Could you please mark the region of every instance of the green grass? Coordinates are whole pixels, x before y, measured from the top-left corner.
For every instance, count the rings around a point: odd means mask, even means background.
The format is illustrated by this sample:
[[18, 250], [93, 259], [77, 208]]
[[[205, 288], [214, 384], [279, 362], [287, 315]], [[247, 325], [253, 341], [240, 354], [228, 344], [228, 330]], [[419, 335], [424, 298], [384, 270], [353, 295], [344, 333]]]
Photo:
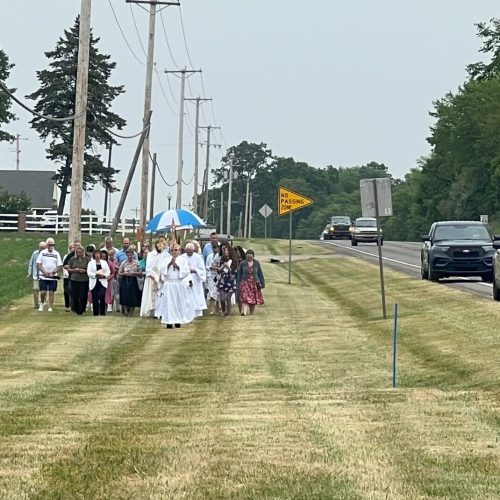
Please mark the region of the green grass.
[[[399, 388], [391, 390], [391, 320], [381, 320], [377, 266], [325, 252], [316, 259], [307, 259], [318, 247], [297, 241], [292, 284], [287, 286], [288, 266], [264, 263], [266, 304], [251, 317], [205, 317], [179, 330], [167, 331], [152, 320], [117, 317], [77, 317], [63, 312], [59, 296], [53, 316], [33, 311], [27, 296], [4, 312], [0, 339], [0, 498], [172, 498], [419, 499], [498, 499], [500, 451], [500, 345], [498, 333], [500, 310], [495, 302], [386, 270], [387, 304], [398, 302], [400, 309]], [[258, 257], [287, 255], [287, 241], [243, 242], [255, 249]]]

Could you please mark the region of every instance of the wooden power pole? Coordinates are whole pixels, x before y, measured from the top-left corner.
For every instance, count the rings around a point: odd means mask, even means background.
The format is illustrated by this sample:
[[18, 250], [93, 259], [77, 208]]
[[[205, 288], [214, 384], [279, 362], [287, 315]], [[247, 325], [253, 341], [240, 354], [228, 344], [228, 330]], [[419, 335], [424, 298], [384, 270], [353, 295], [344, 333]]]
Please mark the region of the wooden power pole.
[[[148, 113], [151, 109], [152, 97], [152, 87], [154, 54], [155, 32], [156, 21], [157, 5], [169, 6], [171, 5], [180, 6], [181, 3], [158, 0], [126, 0], [127, 3], [145, 4], [149, 4], [149, 18], [148, 43], [146, 69], [145, 95], [144, 104], [143, 126], [146, 127]], [[146, 223], [148, 194], [149, 172], [150, 150], [149, 133], [143, 142], [142, 157], [142, 164], [140, 208], [139, 221], [140, 227], [144, 229]]]
[[81, 238], [81, 218], [85, 147], [86, 125], [86, 115], [88, 88], [89, 53], [90, 49], [91, 9], [91, 0], [81, 0], [81, 8], [79, 30], [79, 43], [77, 77], [76, 88], [75, 111], [73, 142], [72, 170], [69, 233], [68, 238], [70, 242]]
[[184, 118], [185, 85], [186, 79], [193, 74], [197, 73], [201, 73], [201, 70], [187, 69], [186, 68], [179, 70], [166, 70], [165, 73], [169, 74], [180, 75], [181, 81], [181, 94], [180, 99], [179, 122], [178, 154], [178, 175], [177, 184], [176, 207], [178, 209], [182, 208], [182, 183], [183, 161], [183, 140]]
[[198, 190], [199, 168], [199, 130], [200, 106], [201, 102], [210, 101], [213, 99], [207, 98], [202, 98], [198, 97], [196, 98], [188, 98], [184, 100], [189, 101], [194, 101], [196, 104], [195, 127], [195, 160], [194, 183], [193, 206], [193, 211], [198, 214]]
[[206, 145], [207, 149], [206, 154], [206, 162], [204, 176], [204, 198], [203, 217], [207, 222], [208, 218], [208, 185], [209, 175], [210, 153], [210, 147], [220, 147], [220, 145], [212, 144], [211, 141], [211, 131], [215, 129], [220, 129], [220, 127], [214, 127], [209, 125], [205, 127], [198, 127], [207, 130], [207, 140]]

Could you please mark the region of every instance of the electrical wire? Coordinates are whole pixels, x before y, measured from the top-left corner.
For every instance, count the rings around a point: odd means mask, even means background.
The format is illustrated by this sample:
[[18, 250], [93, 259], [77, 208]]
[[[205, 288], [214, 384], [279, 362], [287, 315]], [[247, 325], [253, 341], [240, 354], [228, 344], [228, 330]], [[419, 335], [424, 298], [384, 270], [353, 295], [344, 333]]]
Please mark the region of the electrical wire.
[[92, 110], [90, 110], [91, 113], [94, 117], [96, 121], [100, 124], [102, 128], [112, 135], [122, 139], [132, 139], [141, 136], [144, 132], [150, 128], [151, 124], [149, 122], [139, 133], [131, 135], [126, 135], [128, 136], [117, 134], [119, 133], [114, 132], [103, 124]]
[[170, 44], [168, 38], [166, 29], [163, 16], [162, 11], [160, 11], [160, 17], [164, 35], [169, 53], [171, 58], [174, 65], [178, 69], [180, 69], [180, 67], [177, 63], [173, 55]]
[[120, 24], [117, 16], [113, 6], [111, 0], [107, 0], [110, 6], [113, 13], [114, 18], [116, 22], [120, 32], [126, 44], [133, 56], [141, 65], [145, 66], [145, 62], [140, 59], [132, 48]]
[[[169, 184], [164, 178], [157, 160], [156, 163], [156, 167], [159, 174], [163, 182], [169, 187], [173, 187], [177, 185], [177, 181], [172, 184]], [[149, 154], [151, 161], [154, 161], [151, 153], [149, 153]]]
[[163, 97], [169, 108], [172, 113], [176, 116], [178, 116], [178, 114], [174, 109], [170, 103], [166, 95], [163, 85], [161, 81], [161, 77], [159, 72], [156, 68], [156, 63], [155, 66], [154, 70], [157, 77], [158, 81]]
[[187, 186], [191, 184], [193, 182], [194, 178], [194, 174], [193, 172], [193, 176], [192, 176], [190, 181], [189, 182], [185, 182], [183, 178], [182, 180], [182, 183]]
[[132, 16], [133, 22], [138, 39], [142, 50], [145, 57], [147, 57], [147, 54], [141, 38], [140, 35], [136, 21], [132, 6], [132, 4], [129, 4], [131, 16]]
[[12, 93], [8, 88], [3, 81], [0, 80], [0, 87], [7, 93], [9, 97], [25, 110], [29, 112], [33, 115], [46, 120], [57, 122], [61, 122], [72, 121], [82, 116], [87, 113], [88, 109], [87, 107], [79, 113], [66, 117], [54, 117], [41, 114], [37, 112], [25, 104]]
[[189, 62], [191, 67], [194, 68], [194, 66], [191, 59], [187, 43], [187, 41], [184, 26], [182, 14], [182, 7], [179, 6], [178, 12], [179, 12], [180, 19], [182, 32], [184, 43], [188, 59]]

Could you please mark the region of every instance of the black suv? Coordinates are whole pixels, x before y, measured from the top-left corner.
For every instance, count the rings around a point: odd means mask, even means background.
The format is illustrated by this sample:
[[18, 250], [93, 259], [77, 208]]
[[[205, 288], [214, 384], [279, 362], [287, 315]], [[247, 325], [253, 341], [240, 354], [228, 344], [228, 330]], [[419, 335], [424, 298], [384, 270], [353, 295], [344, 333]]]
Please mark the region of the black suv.
[[453, 276], [480, 276], [483, 281], [491, 281], [493, 277], [493, 271], [492, 262], [495, 251], [493, 247], [493, 240], [485, 224], [475, 221], [445, 221], [433, 223], [428, 235], [422, 235], [423, 245], [421, 252], [421, 278], [437, 281], [441, 278]]
[[323, 232], [323, 239], [327, 240], [339, 238], [351, 238], [352, 227], [352, 223], [350, 217], [346, 216], [332, 216], [329, 225], [328, 223]]

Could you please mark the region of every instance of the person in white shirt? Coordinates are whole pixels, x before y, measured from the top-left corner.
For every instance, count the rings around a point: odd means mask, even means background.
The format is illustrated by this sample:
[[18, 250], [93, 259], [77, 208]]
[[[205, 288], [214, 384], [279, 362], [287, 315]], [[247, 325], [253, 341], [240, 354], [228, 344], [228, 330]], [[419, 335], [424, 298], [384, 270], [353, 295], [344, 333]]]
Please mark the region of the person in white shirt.
[[38, 272], [37, 261], [38, 256], [40, 252], [46, 248], [46, 242], [42, 240], [39, 244], [39, 248], [32, 253], [28, 266], [28, 270], [27, 277], [32, 277], [32, 285], [34, 305], [35, 309], [39, 308], [40, 300], [40, 293]]
[[179, 327], [183, 324], [189, 323], [194, 319], [192, 306], [190, 302], [185, 280], [190, 274], [190, 270], [186, 259], [180, 257], [181, 246], [175, 243], [171, 247], [171, 254], [170, 259], [164, 260], [160, 272], [164, 282], [160, 308], [162, 316], [161, 322], [168, 328]]
[[89, 263], [87, 269], [87, 274], [89, 278], [89, 289], [92, 295], [92, 299], [93, 315], [96, 316], [100, 315], [102, 316], [106, 315], [105, 295], [108, 284], [108, 279], [110, 275], [110, 269], [107, 261], [101, 258], [101, 251], [95, 250], [93, 254], [93, 258]]
[[199, 317], [203, 315], [203, 310], [207, 309], [207, 306], [204, 293], [204, 284], [206, 280], [206, 271], [204, 261], [202, 256], [195, 252], [195, 245], [192, 243], [188, 243], [185, 248], [186, 252], [183, 256], [187, 261], [190, 271], [190, 287], [192, 294], [191, 301], [195, 317]]
[[62, 267], [63, 263], [59, 252], [54, 249], [55, 243], [52, 238], [47, 238], [46, 243], [47, 247], [39, 253], [37, 260], [37, 265], [40, 283], [40, 300], [39, 311], [43, 311], [44, 309], [47, 293], [48, 291], [48, 312], [52, 312], [52, 308], [54, 300], [54, 294], [57, 289], [57, 281], [59, 278], [58, 273]]

